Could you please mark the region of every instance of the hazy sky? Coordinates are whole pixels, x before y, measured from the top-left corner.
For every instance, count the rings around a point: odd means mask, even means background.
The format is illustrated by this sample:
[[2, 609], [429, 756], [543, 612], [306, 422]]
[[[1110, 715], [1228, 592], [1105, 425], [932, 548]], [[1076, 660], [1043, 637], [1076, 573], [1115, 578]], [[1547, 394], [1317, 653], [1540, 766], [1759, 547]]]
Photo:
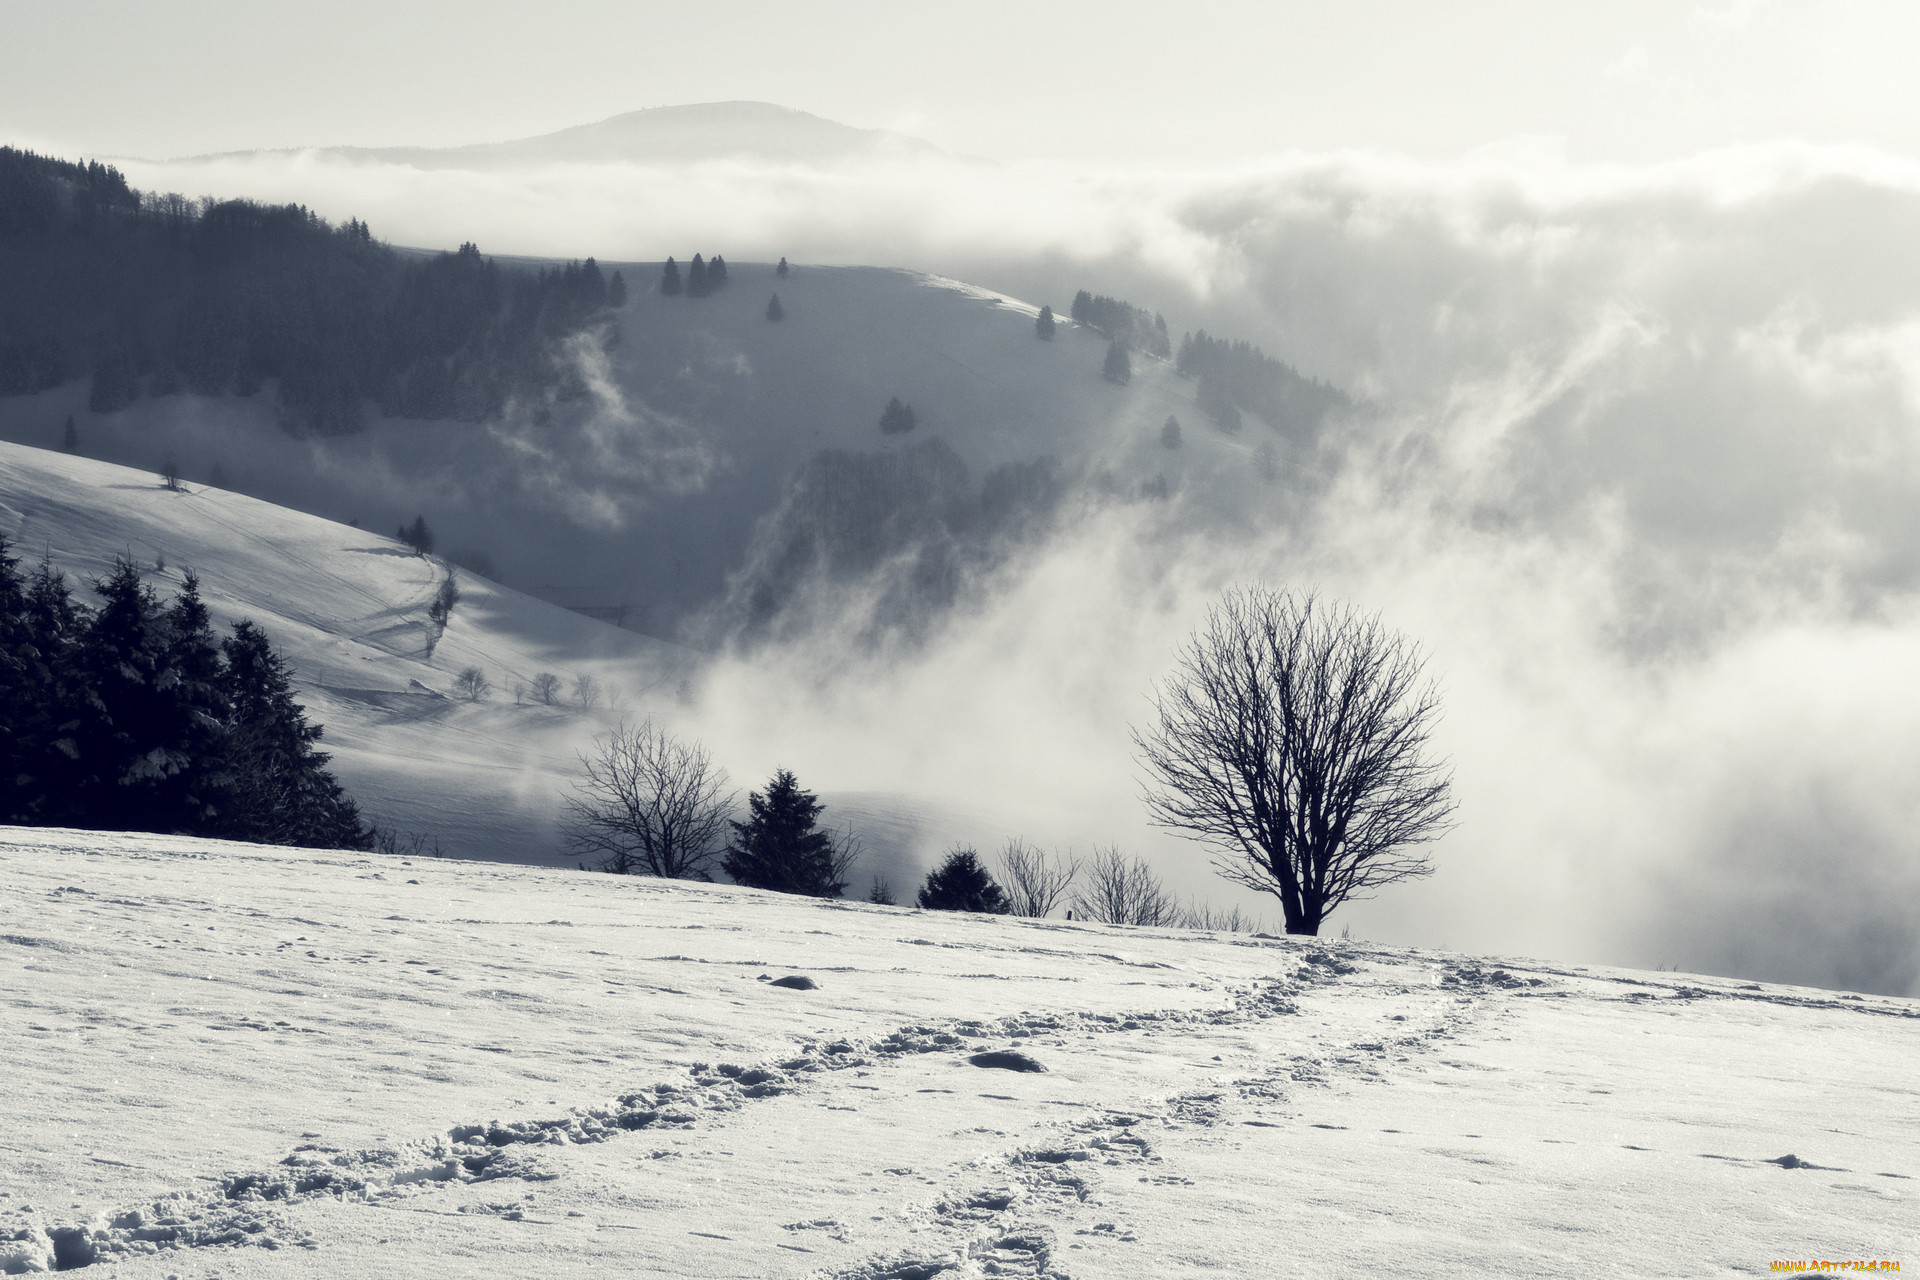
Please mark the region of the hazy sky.
[[229, 149], [329, 144], [454, 144], [536, 134], [647, 106], [743, 98], [771, 101], [859, 126], [899, 128], [961, 151], [1009, 161], [1035, 157], [1163, 163], [1224, 159], [1291, 148], [1368, 147], [1440, 156], [1515, 137], [1562, 137], [1573, 159], [1659, 160], [1705, 147], [1784, 136], [1920, 152], [1920, 96], [1910, 75], [1920, 9], [1890, 0], [1541, 3], [1536, 0], [1345, 0], [1341, 3], [1210, 0], [1175, 6], [1067, 0], [975, 0], [909, 5], [871, 0], [652, 2], [628, 0], [302, 0], [261, 5], [257, 0], [0, 0], [0, 140], [60, 151], [162, 157]]

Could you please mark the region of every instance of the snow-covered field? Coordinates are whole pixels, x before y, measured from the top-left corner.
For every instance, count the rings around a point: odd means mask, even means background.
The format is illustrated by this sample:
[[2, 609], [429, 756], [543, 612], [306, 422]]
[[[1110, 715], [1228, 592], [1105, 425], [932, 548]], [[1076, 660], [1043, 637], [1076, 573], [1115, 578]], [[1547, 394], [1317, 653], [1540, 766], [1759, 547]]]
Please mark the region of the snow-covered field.
[[[0, 828], [0, 1070], [0, 1254], [14, 1271], [87, 1258], [128, 1277], [649, 1275], [678, 1277], [1183, 1276], [1714, 1276], [1764, 1273], [1775, 1260], [1896, 1260], [1920, 1266], [1918, 1004], [1666, 973], [1573, 968], [1345, 943], [974, 917], [493, 863], [318, 853], [179, 838]], [[981, 1053], [1021, 1053], [1044, 1072], [983, 1066]]]

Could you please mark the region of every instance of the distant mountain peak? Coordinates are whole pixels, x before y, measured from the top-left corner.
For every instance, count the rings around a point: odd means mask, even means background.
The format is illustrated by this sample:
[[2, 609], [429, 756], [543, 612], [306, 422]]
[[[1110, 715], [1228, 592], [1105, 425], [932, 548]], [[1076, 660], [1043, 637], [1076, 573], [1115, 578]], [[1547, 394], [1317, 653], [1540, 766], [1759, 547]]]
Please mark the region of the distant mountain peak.
[[345, 159], [409, 165], [421, 169], [475, 169], [518, 168], [548, 164], [621, 163], [686, 163], [733, 158], [821, 164], [880, 154], [898, 156], [946, 154], [932, 143], [896, 132], [848, 126], [810, 113], [765, 102], [739, 100], [646, 108], [545, 134], [499, 142], [447, 147], [330, 147], [299, 149]]

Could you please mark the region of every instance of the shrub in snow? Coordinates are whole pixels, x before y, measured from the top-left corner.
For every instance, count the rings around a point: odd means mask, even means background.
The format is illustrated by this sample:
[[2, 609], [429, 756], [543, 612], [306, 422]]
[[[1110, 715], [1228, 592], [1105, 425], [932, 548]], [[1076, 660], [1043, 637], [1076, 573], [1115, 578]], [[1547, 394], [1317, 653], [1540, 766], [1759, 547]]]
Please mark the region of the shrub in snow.
[[1006, 915], [1011, 909], [1002, 890], [994, 881], [972, 848], [959, 847], [951, 851], [945, 861], [928, 875], [917, 897], [917, 904], [924, 909], [965, 911]]

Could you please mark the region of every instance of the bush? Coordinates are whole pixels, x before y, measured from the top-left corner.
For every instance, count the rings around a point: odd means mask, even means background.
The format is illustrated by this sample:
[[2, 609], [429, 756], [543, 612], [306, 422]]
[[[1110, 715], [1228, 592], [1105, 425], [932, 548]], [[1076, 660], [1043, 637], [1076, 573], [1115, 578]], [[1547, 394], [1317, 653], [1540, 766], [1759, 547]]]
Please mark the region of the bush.
[[930, 872], [917, 897], [917, 904], [924, 909], [964, 911], [991, 914], [1008, 914], [1011, 908], [1003, 892], [981, 863], [976, 852], [972, 848], [958, 847], [951, 851], [941, 866]]

